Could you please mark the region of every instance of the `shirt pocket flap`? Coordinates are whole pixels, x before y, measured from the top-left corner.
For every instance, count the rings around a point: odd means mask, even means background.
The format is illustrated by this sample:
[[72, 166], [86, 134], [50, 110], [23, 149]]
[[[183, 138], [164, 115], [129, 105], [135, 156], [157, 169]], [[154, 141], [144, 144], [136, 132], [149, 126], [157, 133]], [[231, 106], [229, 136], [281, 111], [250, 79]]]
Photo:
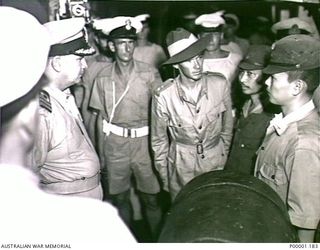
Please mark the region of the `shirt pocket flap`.
[[207, 116], [208, 122], [211, 122], [218, 119], [219, 117], [220, 119], [220, 117], [225, 110], [226, 112], [226, 107], [223, 102], [221, 102], [217, 105], [207, 113]]
[[275, 183], [277, 185], [282, 185], [288, 182], [284, 171], [282, 168], [277, 168], [276, 166], [266, 163], [264, 163], [260, 170], [260, 174], [266, 179], [270, 181]]
[[186, 120], [188, 119], [176, 119], [174, 120], [170, 119], [168, 125], [170, 126], [168, 127], [181, 128], [188, 128], [193, 127], [191, 123], [190, 125]]

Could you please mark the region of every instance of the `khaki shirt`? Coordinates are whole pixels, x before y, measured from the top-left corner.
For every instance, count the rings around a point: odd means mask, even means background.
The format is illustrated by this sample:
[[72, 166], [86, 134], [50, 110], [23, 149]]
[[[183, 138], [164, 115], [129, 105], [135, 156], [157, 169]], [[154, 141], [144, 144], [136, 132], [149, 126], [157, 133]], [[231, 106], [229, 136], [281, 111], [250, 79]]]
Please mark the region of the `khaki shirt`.
[[39, 127], [35, 141], [35, 145], [33, 153], [33, 160], [37, 167], [36, 171], [40, 173], [41, 182], [45, 184], [58, 182], [79, 180], [84, 177], [91, 177], [97, 174], [100, 170], [100, 166], [98, 157], [92, 145], [84, 127], [81, 121], [81, 117], [74, 102], [73, 96], [53, 87], [46, 87], [45, 90], [49, 95], [52, 111], [50, 112], [44, 108], [40, 108], [40, 114]]
[[90, 101], [88, 106], [100, 111], [104, 119], [109, 120], [113, 107], [113, 92], [115, 95], [115, 101], [117, 102], [125, 91], [128, 84], [130, 89], [128, 91], [115, 109], [114, 116], [111, 123], [128, 128], [147, 126], [149, 125], [149, 109], [152, 89], [160, 83], [160, 76], [157, 70], [149, 65], [138, 61], [134, 61], [134, 65], [132, 73], [130, 75], [128, 82], [123, 82], [117, 70], [116, 62], [108, 64], [98, 75], [95, 79]]
[[258, 156], [255, 169], [255, 175], [275, 190], [286, 204], [292, 224], [302, 228], [315, 229], [320, 219], [320, 136], [319, 123], [320, 125], [319, 115], [315, 109], [306, 112], [300, 109], [290, 114], [294, 119], [298, 114], [300, 117], [290, 122], [280, 135], [275, 131], [267, 132], [264, 140], [258, 151]]
[[153, 97], [152, 106], [152, 125], [151, 130], [152, 140], [152, 147], [154, 154], [155, 165], [160, 174], [164, 183], [164, 189], [170, 181], [170, 192], [176, 194], [180, 189], [184, 185], [190, 180], [201, 173], [216, 169], [223, 169], [229, 149], [232, 136], [232, 130], [233, 124], [232, 117], [230, 93], [228, 88], [226, 79], [220, 75], [213, 74], [211, 75], [204, 75], [202, 79], [202, 87], [197, 102], [191, 98], [186, 96], [180, 85], [180, 78], [170, 79], [164, 83]]
[[94, 61], [88, 62], [88, 67], [85, 71], [84, 75], [82, 77], [82, 81], [78, 85], [74, 85], [73, 88], [73, 93], [74, 93], [77, 105], [81, 111], [82, 116], [84, 121], [83, 122], [86, 128], [89, 129], [89, 123], [93, 114], [92, 115], [92, 110], [89, 109], [89, 102], [93, 85], [94, 80], [97, 74], [102, 70], [105, 65], [109, 63], [106, 58], [105, 61]]

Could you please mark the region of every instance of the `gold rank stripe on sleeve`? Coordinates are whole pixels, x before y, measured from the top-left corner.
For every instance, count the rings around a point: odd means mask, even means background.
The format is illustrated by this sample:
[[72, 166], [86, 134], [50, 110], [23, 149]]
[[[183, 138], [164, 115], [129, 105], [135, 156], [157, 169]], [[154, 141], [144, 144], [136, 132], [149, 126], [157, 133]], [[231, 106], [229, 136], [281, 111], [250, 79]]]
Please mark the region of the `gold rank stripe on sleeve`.
[[50, 96], [48, 92], [44, 90], [41, 90], [39, 94], [39, 103], [40, 107], [44, 108], [45, 109], [51, 113], [52, 112], [52, 108], [51, 103]]

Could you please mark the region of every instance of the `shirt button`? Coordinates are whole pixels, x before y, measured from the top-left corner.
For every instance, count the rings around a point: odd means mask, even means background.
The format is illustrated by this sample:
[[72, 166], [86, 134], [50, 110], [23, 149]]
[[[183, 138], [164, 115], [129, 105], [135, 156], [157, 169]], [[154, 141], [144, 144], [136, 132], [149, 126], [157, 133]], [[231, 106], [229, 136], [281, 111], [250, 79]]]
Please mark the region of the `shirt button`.
[[220, 116], [220, 114], [217, 114], [218, 119]]
[[85, 180], [85, 177], [82, 177], [81, 180]]
[[197, 108], [196, 113], [199, 113], [200, 111], [200, 109], [198, 109]]
[[266, 148], [263, 146], [261, 146], [261, 150], [264, 150]]
[[275, 175], [273, 175], [270, 177], [274, 180], [275, 179]]
[[224, 152], [223, 154], [222, 152], [221, 156], [225, 156]]
[[201, 139], [200, 138], [199, 143], [202, 143], [204, 141]]
[[243, 144], [241, 144], [240, 147], [243, 148], [246, 146]]
[[203, 155], [201, 155], [201, 158], [204, 159], [206, 157]]
[[181, 127], [181, 124], [178, 124], [178, 127]]
[[202, 129], [202, 128], [201, 124], [198, 128], [198, 129]]

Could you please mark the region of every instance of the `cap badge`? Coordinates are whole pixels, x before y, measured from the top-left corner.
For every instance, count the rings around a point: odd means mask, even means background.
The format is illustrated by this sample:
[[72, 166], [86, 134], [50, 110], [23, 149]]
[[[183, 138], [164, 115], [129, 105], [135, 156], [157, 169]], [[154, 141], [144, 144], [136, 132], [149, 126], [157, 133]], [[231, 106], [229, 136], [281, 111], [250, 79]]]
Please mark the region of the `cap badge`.
[[126, 26], [125, 24], [125, 26], [126, 30], [130, 30], [132, 26], [131, 25], [131, 21], [129, 19], [125, 21]]

